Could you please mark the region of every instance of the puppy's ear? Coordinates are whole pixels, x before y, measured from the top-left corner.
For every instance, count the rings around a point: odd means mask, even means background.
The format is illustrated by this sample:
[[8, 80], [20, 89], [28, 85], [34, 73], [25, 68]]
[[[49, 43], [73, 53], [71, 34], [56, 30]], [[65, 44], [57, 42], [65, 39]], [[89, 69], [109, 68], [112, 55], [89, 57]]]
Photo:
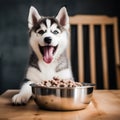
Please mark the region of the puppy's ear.
[[38, 12], [37, 9], [32, 6], [31, 6], [29, 10], [28, 21], [28, 28], [30, 29], [39, 21], [41, 17]]
[[64, 28], [69, 29], [69, 17], [67, 11], [65, 7], [62, 7], [59, 12], [57, 16], [56, 17], [56, 18], [58, 21]]

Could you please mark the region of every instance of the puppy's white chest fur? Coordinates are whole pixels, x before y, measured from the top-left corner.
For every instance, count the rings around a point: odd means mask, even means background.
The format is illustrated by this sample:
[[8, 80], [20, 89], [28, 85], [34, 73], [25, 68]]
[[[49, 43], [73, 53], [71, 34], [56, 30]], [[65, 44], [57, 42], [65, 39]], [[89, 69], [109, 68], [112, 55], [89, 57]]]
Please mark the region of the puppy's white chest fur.
[[[57, 60], [56, 62], [54, 62], [50, 64], [49, 65], [42, 62], [39, 62], [39, 65], [41, 69], [41, 74], [40, 72], [41, 76], [40, 74], [40, 80], [49, 80], [54, 78], [52, 77], [59, 77], [59, 75], [61, 79], [73, 79], [72, 73], [70, 68], [69, 67], [61, 70], [59, 71], [57, 71], [56, 67], [58, 64]], [[64, 62], [63, 65], [65, 64]]]
[[44, 80], [42, 79], [47, 80], [52, 79], [55, 74], [56, 74], [55, 68], [57, 64], [56, 63], [56, 62], [48, 64], [44, 63], [46, 62], [40, 61], [38, 63], [40, 70], [43, 75], [41, 76], [42, 78], [40, 79]]

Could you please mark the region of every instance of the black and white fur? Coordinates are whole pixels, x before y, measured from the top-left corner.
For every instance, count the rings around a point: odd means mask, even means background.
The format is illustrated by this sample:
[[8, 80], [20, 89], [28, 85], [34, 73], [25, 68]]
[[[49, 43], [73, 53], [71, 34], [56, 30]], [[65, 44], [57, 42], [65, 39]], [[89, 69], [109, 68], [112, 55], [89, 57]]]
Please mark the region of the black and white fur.
[[19, 93], [13, 96], [12, 101], [15, 104], [20, 104], [27, 103], [29, 99], [32, 95], [32, 91], [30, 85], [32, 83], [38, 83], [41, 81], [45, 80], [49, 80], [56, 76], [57, 76], [63, 79], [73, 79], [72, 73], [71, 71], [71, 67], [67, 58], [66, 54], [66, 50], [69, 38], [69, 19], [68, 14], [65, 7], [61, 8], [57, 16], [55, 17], [44, 17], [40, 16], [37, 10], [33, 7], [34, 6], [30, 7], [28, 19], [28, 24], [30, 35], [30, 40], [29, 38], [30, 45], [32, 49], [32, 54], [31, 52], [29, 63], [26, 74], [25, 79], [25, 81]]

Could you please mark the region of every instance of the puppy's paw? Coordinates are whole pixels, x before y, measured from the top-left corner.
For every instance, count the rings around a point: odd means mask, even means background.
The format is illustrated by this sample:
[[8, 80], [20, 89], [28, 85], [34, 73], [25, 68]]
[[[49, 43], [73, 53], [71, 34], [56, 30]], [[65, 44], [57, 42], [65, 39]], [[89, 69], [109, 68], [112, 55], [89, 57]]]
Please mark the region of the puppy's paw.
[[22, 94], [19, 93], [19, 94], [14, 95], [12, 98], [12, 103], [15, 105], [23, 105], [27, 103], [30, 97], [31, 96], [29, 96]]

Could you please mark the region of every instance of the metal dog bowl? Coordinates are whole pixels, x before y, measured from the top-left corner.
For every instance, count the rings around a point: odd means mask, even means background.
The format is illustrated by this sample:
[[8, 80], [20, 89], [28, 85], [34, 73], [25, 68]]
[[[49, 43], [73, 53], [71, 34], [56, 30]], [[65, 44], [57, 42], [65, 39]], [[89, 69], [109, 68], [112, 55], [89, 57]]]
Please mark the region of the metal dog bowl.
[[92, 97], [94, 86], [94, 84], [87, 83], [83, 83], [83, 86], [81, 87], [71, 87], [73, 88], [67, 87], [68, 88], [64, 87], [42, 87], [35, 84], [31, 84], [33, 95], [34, 100], [37, 105], [41, 108], [51, 110], [77, 110], [86, 108], [87, 106], [90, 102]]

